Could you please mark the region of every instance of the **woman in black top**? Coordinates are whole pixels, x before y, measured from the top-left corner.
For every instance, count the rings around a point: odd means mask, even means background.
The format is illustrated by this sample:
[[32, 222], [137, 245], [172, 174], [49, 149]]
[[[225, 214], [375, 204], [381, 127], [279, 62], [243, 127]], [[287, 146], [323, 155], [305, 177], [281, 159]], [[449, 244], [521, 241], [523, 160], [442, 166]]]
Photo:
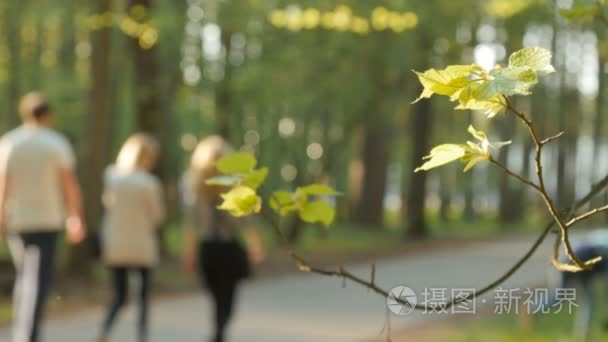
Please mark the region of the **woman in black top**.
[[[200, 142], [193, 154], [190, 167], [183, 181], [183, 194], [186, 211], [186, 227], [184, 255], [184, 265], [187, 271], [198, 270], [201, 280], [209, 291], [214, 303], [215, 329], [212, 341], [217, 342], [224, 341], [226, 327], [232, 315], [238, 284], [250, 275], [249, 262], [260, 262], [264, 254], [260, 238], [248, 220], [232, 218], [228, 213], [216, 209], [220, 202], [220, 194], [227, 190], [223, 187], [207, 185], [206, 180], [219, 175], [214, 163], [230, 151], [228, 144], [220, 136], [210, 136]], [[244, 228], [245, 237], [249, 247], [247, 253], [239, 241], [240, 228]]]

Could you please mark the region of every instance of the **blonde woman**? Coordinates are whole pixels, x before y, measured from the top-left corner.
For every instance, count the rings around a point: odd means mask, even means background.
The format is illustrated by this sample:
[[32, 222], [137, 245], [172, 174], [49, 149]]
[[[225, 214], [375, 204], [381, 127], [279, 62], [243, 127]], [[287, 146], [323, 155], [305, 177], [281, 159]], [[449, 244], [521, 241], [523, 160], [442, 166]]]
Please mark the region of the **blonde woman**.
[[101, 237], [102, 260], [110, 268], [113, 293], [113, 297], [103, 324], [101, 336], [97, 341], [107, 341], [117, 314], [126, 302], [128, 286], [128, 273], [135, 273], [139, 279], [138, 307], [139, 305], [138, 342], [147, 341], [148, 325], [148, 302], [150, 283], [150, 270], [157, 264], [159, 256], [156, 230], [164, 218], [165, 210], [163, 205], [161, 185], [158, 179], [151, 172], [156, 162], [159, 149], [157, 141], [147, 134], [138, 133], [131, 136], [121, 148], [116, 163], [106, 170], [103, 199], [105, 211]]
[[[192, 157], [190, 168], [184, 179], [183, 189], [187, 215], [187, 231], [185, 240], [184, 263], [187, 271], [194, 271], [198, 262], [198, 271], [213, 300], [215, 329], [212, 342], [224, 342], [226, 327], [232, 315], [235, 297], [239, 282], [249, 275], [249, 261], [258, 262], [263, 258], [263, 248], [256, 230], [251, 227], [248, 220], [239, 220], [216, 208], [220, 202], [220, 194], [226, 190], [222, 187], [206, 185], [207, 180], [219, 174], [215, 166], [215, 162], [230, 151], [228, 144], [220, 136], [210, 136], [199, 143]], [[238, 236], [241, 228], [243, 228], [249, 249], [249, 257], [239, 242]]]

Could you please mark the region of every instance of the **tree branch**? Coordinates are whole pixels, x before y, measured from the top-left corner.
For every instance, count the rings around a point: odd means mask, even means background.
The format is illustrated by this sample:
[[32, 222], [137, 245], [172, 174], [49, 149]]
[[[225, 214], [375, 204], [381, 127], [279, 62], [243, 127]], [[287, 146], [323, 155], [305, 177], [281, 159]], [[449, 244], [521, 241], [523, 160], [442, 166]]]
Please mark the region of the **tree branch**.
[[[296, 263], [299, 270], [303, 272], [314, 273], [326, 276], [335, 276], [352, 281], [384, 297], [388, 296], [389, 292], [376, 285], [375, 281], [376, 275], [376, 269], [375, 264], [372, 264], [370, 280], [366, 280], [353, 274], [341, 266], [334, 270], [328, 270], [317, 267], [310, 264], [302, 257], [295, 252], [280, 228], [279, 223], [273, 218], [274, 216], [262, 211], [261, 215], [273, 228], [286, 252]], [[456, 298], [452, 298], [443, 303], [430, 306], [419, 304], [412, 307], [417, 310], [433, 310], [438, 308], [447, 309], [459, 303], [475, 299], [476, 296], [480, 296], [490, 291], [506, 281], [524, 265], [538, 249], [547, 236], [556, 222], [553, 218], [550, 222], [548, 222], [539, 236], [525, 254], [511, 267], [502, 275], [492, 282], [462, 297]], [[596, 195], [605, 188], [608, 187], [608, 175], [606, 177], [594, 185], [587, 195], [576, 202], [571, 208], [567, 217], [569, 218], [579, 209], [586, 204]], [[408, 301], [401, 298], [395, 298], [396, 301], [405, 305], [412, 305]], [[555, 248], [553, 252], [553, 259], [558, 260], [556, 252], [559, 249]], [[567, 265], [569, 271], [576, 271], [573, 265]], [[560, 241], [559, 238], [556, 242], [559, 248]]]
[[540, 142], [543, 145], [545, 145], [561, 137], [565, 132], [563, 131], [556, 134], [555, 135], [545, 139]]
[[606, 205], [601, 207], [593, 209], [572, 219], [566, 223], [566, 226], [569, 227], [598, 213], [601, 212], [608, 210], [608, 205]]
[[552, 261], [553, 265], [559, 270], [564, 271], [576, 272], [592, 268], [599, 260], [595, 258], [584, 262], [579, 259], [572, 247], [569, 238], [567, 226], [557, 210], [553, 200], [546, 189], [543, 172], [542, 159], [542, 149], [545, 143], [549, 142], [558, 138], [561, 134], [549, 138], [544, 140], [541, 140], [532, 122], [525, 114], [514, 109], [509, 100], [505, 96], [506, 110], [512, 113], [522, 121], [527, 128], [536, 147], [535, 160], [536, 173], [539, 181], [539, 185], [536, 189], [544, 200], [549, 211], [560, 228], [562, 245], [564, 246], [565, 253], [574, 264], [572, 265], [562, 263], [555, 257], [558, 253], [554, 250]]

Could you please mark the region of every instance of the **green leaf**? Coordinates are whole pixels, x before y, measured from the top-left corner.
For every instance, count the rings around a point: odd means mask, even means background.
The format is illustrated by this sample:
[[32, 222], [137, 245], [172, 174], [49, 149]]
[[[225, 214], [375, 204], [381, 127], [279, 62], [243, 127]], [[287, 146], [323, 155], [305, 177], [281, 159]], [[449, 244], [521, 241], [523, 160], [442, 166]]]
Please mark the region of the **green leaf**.
[[310, 185], [298, 188], [298, 191], [303, 194], [308, 195], [315, 196], [334, 195], [338, 195], [338, 192], [337, 192], [332, 188], [326, 185], [322, 184], [312, 184]]
[[487, 72], [477, 65], [459, 65], [449, 66], [443, 70], [429, 69], [423, 73], [415, 72], [423, 87], [422, 93], [414, 102], [430, 97], [435, 94], [449, 96], [451, 101], [459, 101], [456, 109], [481, 110], [490, 118], [505, 110], [506, 106], [505, 96], [518, 95], [529, 95], [531, 87], [538, 83], [537, 72], [549, 73], [555, 71], [551, 63], [551, 54], [547, 49], [537, 48], [525, 48], [514, 53], [510, 57], [508, 67], [502, 68], [498, 66]]
[[270, 207], [281, 216], [285, 216], [292, 212], [297, 211], [298, 209], [294, 194], [284, 191], [276, 191], [272, 193], [269, 201]]
[[469, 142], [467, 143], [471, 149], [471, 153], [475, 154], [479, 154], [483, 156], [490, 157], [490, 149], [497, 149], [504, 146], [511, 144], [511, 141], [497, 142], [490, 142], [485, 132], [476, 130], [471, 124], [468, 129], [468, 131], [472, 136], [480, 142], [480, 144]]
[[422, 73], [414, 71], [424, 88], [422, 93], [413, 103], [417, 102], [424, 98], [430, 98], [433, 94], [444, 95], [452, 97], [458, 97], [459, 93], [468, 85], [471, 83], [470, 75], [478, 71], [482, 71], [481, 67], [474, 65], [454, 65], [442, 70], [430, 69]]
[[487, 140], [487, 136], [485, 132], [476, 130], [473, 125], [469, 125], [468, 130], [469, 133], [475, 138], [480, 141], [482, 141]]
[[509, 57], [509, 67], [528, 67], [535, 71], [541, 72], [550, 73], [554, 72], [555, 70], [551, 63], [552, 56], [550, 51], [543, 48], [536, 47], [532, 48], [525, 48], [515, 52]]
[[503, 95], [496, 95], [493, 97], [486, 100], [480, 100], [475, 98], [473, 94], [476, 93], [476, 89], [481, 85], [477, 83], [472, 85], [466, 89], [462, 92], [459, 98], [460, 104], [454, 109], [461, 110], [478, 110], [482, 111], [486, 114], [488, 118], [492, 118], [507, 108], [503, 99]]
[[601, 7], [596, 4], [586, 6], [580, 6], [570, 9], [560, 9], [560, 15], [568, 20], [573, 20], [594, 17], [599, 13]]
[[466, 164], [463, 172], [466, 172], [479, 163], [489, 160], [491, 156], [490, 149], [495, 149], [511, 143], [510, 141], [504, 142], [491, 143], [487, 137], [485, 132], [476, 130], [471, 124], [467, 130], [479, 143], [468, 141], [466, 145], [452, 144], [444, 144], [433, 148], [428, 156], [423, 159], [431, 159], [415, 170], [417, 172], [422, 170], [426, 171], [446, 164], [453, 161], [458, 160]]
[[415, 172], [422, 171], [427, 171], [434, 168], [438, 167], [459, 159], [465, 156], [466, 152], [467, 146], [462, 145], [450, 144], [445, 144], [434, 147], [428, 156], [424, 157], [424, 159], [430, 159], [415, 170]]
[[248, 173], [254, 169], [257, 164], [257, 161], [254, 156], [248, 153], [242, 152], [238, 152], [227, 155], [216, 162], [216, 168], [221, 172], [225, 174], [236, 173]]
[[500, 94], [507, 96], [519, 94], [520, 95], [530, 95], [530, 88], [537, 83], [536, 72], [528, 67], [507, 67], [509, 68], [499, 69], [491, 72], [492, 79], [483, 83], [478, 90], [477, 98], [484, 100], [486, 100]]
[[233, 216], [238, 217], [247, 216], [259, 212], [261, 209], [262, 200], [256, 193], [254, 190], [246, 186], [237, 186], [228, 192], [222, 195], [223, 203], [217, 209], [228, 211]]
[[307, 203], [300, 209], [299, 214], [300, 218], [304, 221], [310, 223], [321, 223], [327, 226], [331, 225], [335, 218], [335, 210], [333, 206], [327, 202], [321, 200]]
[[248, 186], [253, 189], [256, 190], [263, 184], [268, 175], [269, 171], [267, 167], [264, 167], [259, 169], [251, 171], [246, 175], [244, 176], [242, 181], [244, 185]]
[[468, 161], [466, 165], [465, 164], [464, 172], [468, 172], [471, 169], [476, 165], [482, 162], [489, 160], [489, 157], [487, 156], [482, 155], [478, 155], [476, 156], [472, 156]]
[[234, 186], [241, 183], [242, 179], [242, 178], [238, 176], [228, 175], [223, 175], [211, 178], [206, 181], [206, 184], [210, 185], [221, 186]]

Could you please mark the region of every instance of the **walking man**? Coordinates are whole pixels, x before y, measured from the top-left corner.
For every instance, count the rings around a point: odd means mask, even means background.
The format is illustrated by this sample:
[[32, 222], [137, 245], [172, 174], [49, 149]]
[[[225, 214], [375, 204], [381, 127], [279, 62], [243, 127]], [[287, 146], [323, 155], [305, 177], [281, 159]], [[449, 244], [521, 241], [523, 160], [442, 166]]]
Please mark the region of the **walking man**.
[[59, 234], [66, 226], [68, 242], [75, 244], [85, 239], [86, 231], [82, 218], [81, 201], [81, 192], [74, 172], [75, 162], [74, 153], [67, 139], [53, 129], [53, 114], [45, 96], [33, 91], [22, 98], [19, 108], [23, 124], [0, 138], [0, 239], [6, 238], [17, 273], [13, 301], [14, 314], [13, 319], [13, 342], [35, 342], [39, 341], [41, 323], [44, 315], [46, 300], [50, 292], [55, 264], [56, 247]]

